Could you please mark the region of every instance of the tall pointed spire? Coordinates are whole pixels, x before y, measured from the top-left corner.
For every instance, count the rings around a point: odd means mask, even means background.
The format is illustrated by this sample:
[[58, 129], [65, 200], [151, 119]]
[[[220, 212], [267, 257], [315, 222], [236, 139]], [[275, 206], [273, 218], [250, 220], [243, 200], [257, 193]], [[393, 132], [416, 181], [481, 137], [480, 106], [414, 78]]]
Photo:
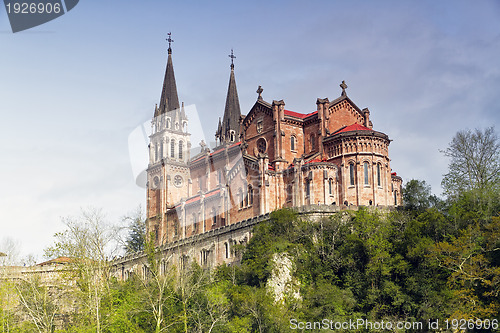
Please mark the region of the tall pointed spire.
[[234, 71], [234, 59], [236, 58], [234, 54], [232, 49], [229, 56], [231, 59], [231, 69], [228, 90], [225, 107], [224, 115], [222, 123], [222, 127], [220, 135], [220, 140], [223, 142], [234, 142], [238, 141], [240, 132], [239, 130], [241, 114], [239, 100], [237, 91], [235, 78]]
[[174, 41], [171, 37], [171, 33], [169, 31], [167, 40], [169, 44], [167, 64], [165, 74], [161, 96], [159, 108], [155, 112], [155, 117], [165, 112], [179, 109], [179, 103], [174, 72], [172, 58], [172, 54], [171, 43]]

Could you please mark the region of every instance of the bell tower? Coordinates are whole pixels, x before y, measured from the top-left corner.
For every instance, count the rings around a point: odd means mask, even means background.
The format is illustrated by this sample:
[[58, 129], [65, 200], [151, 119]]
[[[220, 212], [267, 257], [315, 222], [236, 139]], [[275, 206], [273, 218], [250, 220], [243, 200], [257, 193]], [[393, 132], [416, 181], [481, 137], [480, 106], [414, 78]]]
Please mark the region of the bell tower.
[[183, 198], [189, 197], [189, 187], [190, 175], [188, 162], [190, 158], [189, 152], [191, 145], [188, 130], [188, 120], [184, 107], [184, 102], [180, 107], [177, 91], [172, 59], [171, 39], [171, 33], [168, 33], [168, 57], [159, 106], [155, 106], [154, 115], [152, 122], [152, 131], [150, 136], [149, 153], [149, 162], [147, 172], [147, 234], [154, 234], [156, 244], [160, 245], [167, 241], [168, 227], [166, 220], [166, 212]]

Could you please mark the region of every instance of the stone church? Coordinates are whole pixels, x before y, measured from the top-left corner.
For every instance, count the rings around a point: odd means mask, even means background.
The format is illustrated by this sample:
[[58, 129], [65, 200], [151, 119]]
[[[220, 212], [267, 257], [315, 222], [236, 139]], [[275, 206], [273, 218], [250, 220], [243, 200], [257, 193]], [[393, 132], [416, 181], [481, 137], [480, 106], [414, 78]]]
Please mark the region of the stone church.
[[147, 229], [159, 247], [177, 249], [180, 260], [196, 260], [202, 265], [234, 262], [232, 245], [246, 242], [251, 236], [251, 229], [246, 222], [284, 207], [334, 208], [339, 210], [362, 206], [400, 206], [402, 179], [391, 171], [388, 148], [391, 141], [387, 135], [374, 129], [368, 108], [360, 109], [346, 94], [347, 85], [342, 80], [340, 96], [333, 99], [317, 98], [315, 108], [304, 113], [288, 110], [283, 100], [266, 101], [262, 95], [263, 90], [259, 85], [257, 100], [245, 116], [241, 113], [235, 76], [234, 57], [231, 52], [230, 74], [225, 109], [215, 134], [217, 145], [210, 149], [202, 141], [199, 153], [192, 157], [188, 117], [178, 98], [169, 36], [168, 57], [159, 106], [155, 107], [149, 146], [150, 159], [147, 171]]

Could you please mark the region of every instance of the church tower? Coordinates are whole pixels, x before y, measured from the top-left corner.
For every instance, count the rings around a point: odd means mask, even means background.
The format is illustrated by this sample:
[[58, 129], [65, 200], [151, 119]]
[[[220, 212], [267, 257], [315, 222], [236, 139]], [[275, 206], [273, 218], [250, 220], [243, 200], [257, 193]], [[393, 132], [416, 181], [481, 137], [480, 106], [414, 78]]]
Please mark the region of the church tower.
[[240, 123], [241, 113], [234, 72], [234, 59], [236, 58], [231, 49], [231, 53], [229, 56], [231, 59], [231, 69], [224, 114], [222, 122], [219, 117], [218, 128], [216, 132], [216, 139], [220, 144], [240, 142]]
[[149, 153], [149, 162], [147, 172], [147, 227], [148, 233], [154, 233], [156, 244], [165, 243], [169, 225], [166, 220], [166, 212], [176, 203], [190, 195], [189, 190], [190, 173], [188, 163], [190, 158], [189, 153], [191, 145], [188, 130], [188, 120], [184, 108], [184, 102], [180, 107], [177, 91], [172, 59], [172, 52], [171, 45], [173, 41], [169, 32], [167, 40], [169, 44], [167, 63], [159, 106], [155, 106], [154, 116], [152, 120], [152, 132], [150, 136]]

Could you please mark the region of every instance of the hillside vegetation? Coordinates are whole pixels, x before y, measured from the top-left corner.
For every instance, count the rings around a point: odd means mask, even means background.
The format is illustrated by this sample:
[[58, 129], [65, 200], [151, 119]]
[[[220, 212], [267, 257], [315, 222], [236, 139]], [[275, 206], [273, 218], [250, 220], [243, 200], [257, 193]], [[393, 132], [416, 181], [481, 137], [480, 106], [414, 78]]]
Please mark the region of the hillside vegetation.
[[[240, 249], [242, 257], [241, 265], [233, 267], [221, 266], [211, 272], [203, 270], [195, 264], [187, 270], [156, 276], [153, 264], [150, 279], [145, 281], [136, 276], [125, 282], [109, 280], [105, 288], [100, 288], [99, 311], [99, 332], [291, 332], [291, 320], [310, 322], [326, 320], [345, 321], [362, 319], [376, 321], [402, 321], [406, 322], [454, 319], [498, 319], [500, 304], [500, 224], [498, 199], [493, 206], [489, 197], [485, 198], [467, 192], [443, 207], [411, 209], [392, 212], [362, 209], [356, 212], [342, 212], [316, 222], [301, 220], [291, 209], [272, 212], [270, 221], [254, 227], [254, 235], [246, 247]], [[278, 302], [268, 282], [272, 277], [277, 253], [285, 254], [292, 264], [290, 284]], [[96, 312], [81, 303], [73, 314], [63, 332], [97, 332]], [[34, 321], [27, 321], [19, 325], [4, 312], [2, 324], [5, 332], [38, 331]], [[84, 275], [76, 276], [82, 297], [86, 295]], [[56, 304], [46, 301], [39, 306], [53, 309]], [[154, 249], [150, 249], [150, 262], [154, 263]]]

